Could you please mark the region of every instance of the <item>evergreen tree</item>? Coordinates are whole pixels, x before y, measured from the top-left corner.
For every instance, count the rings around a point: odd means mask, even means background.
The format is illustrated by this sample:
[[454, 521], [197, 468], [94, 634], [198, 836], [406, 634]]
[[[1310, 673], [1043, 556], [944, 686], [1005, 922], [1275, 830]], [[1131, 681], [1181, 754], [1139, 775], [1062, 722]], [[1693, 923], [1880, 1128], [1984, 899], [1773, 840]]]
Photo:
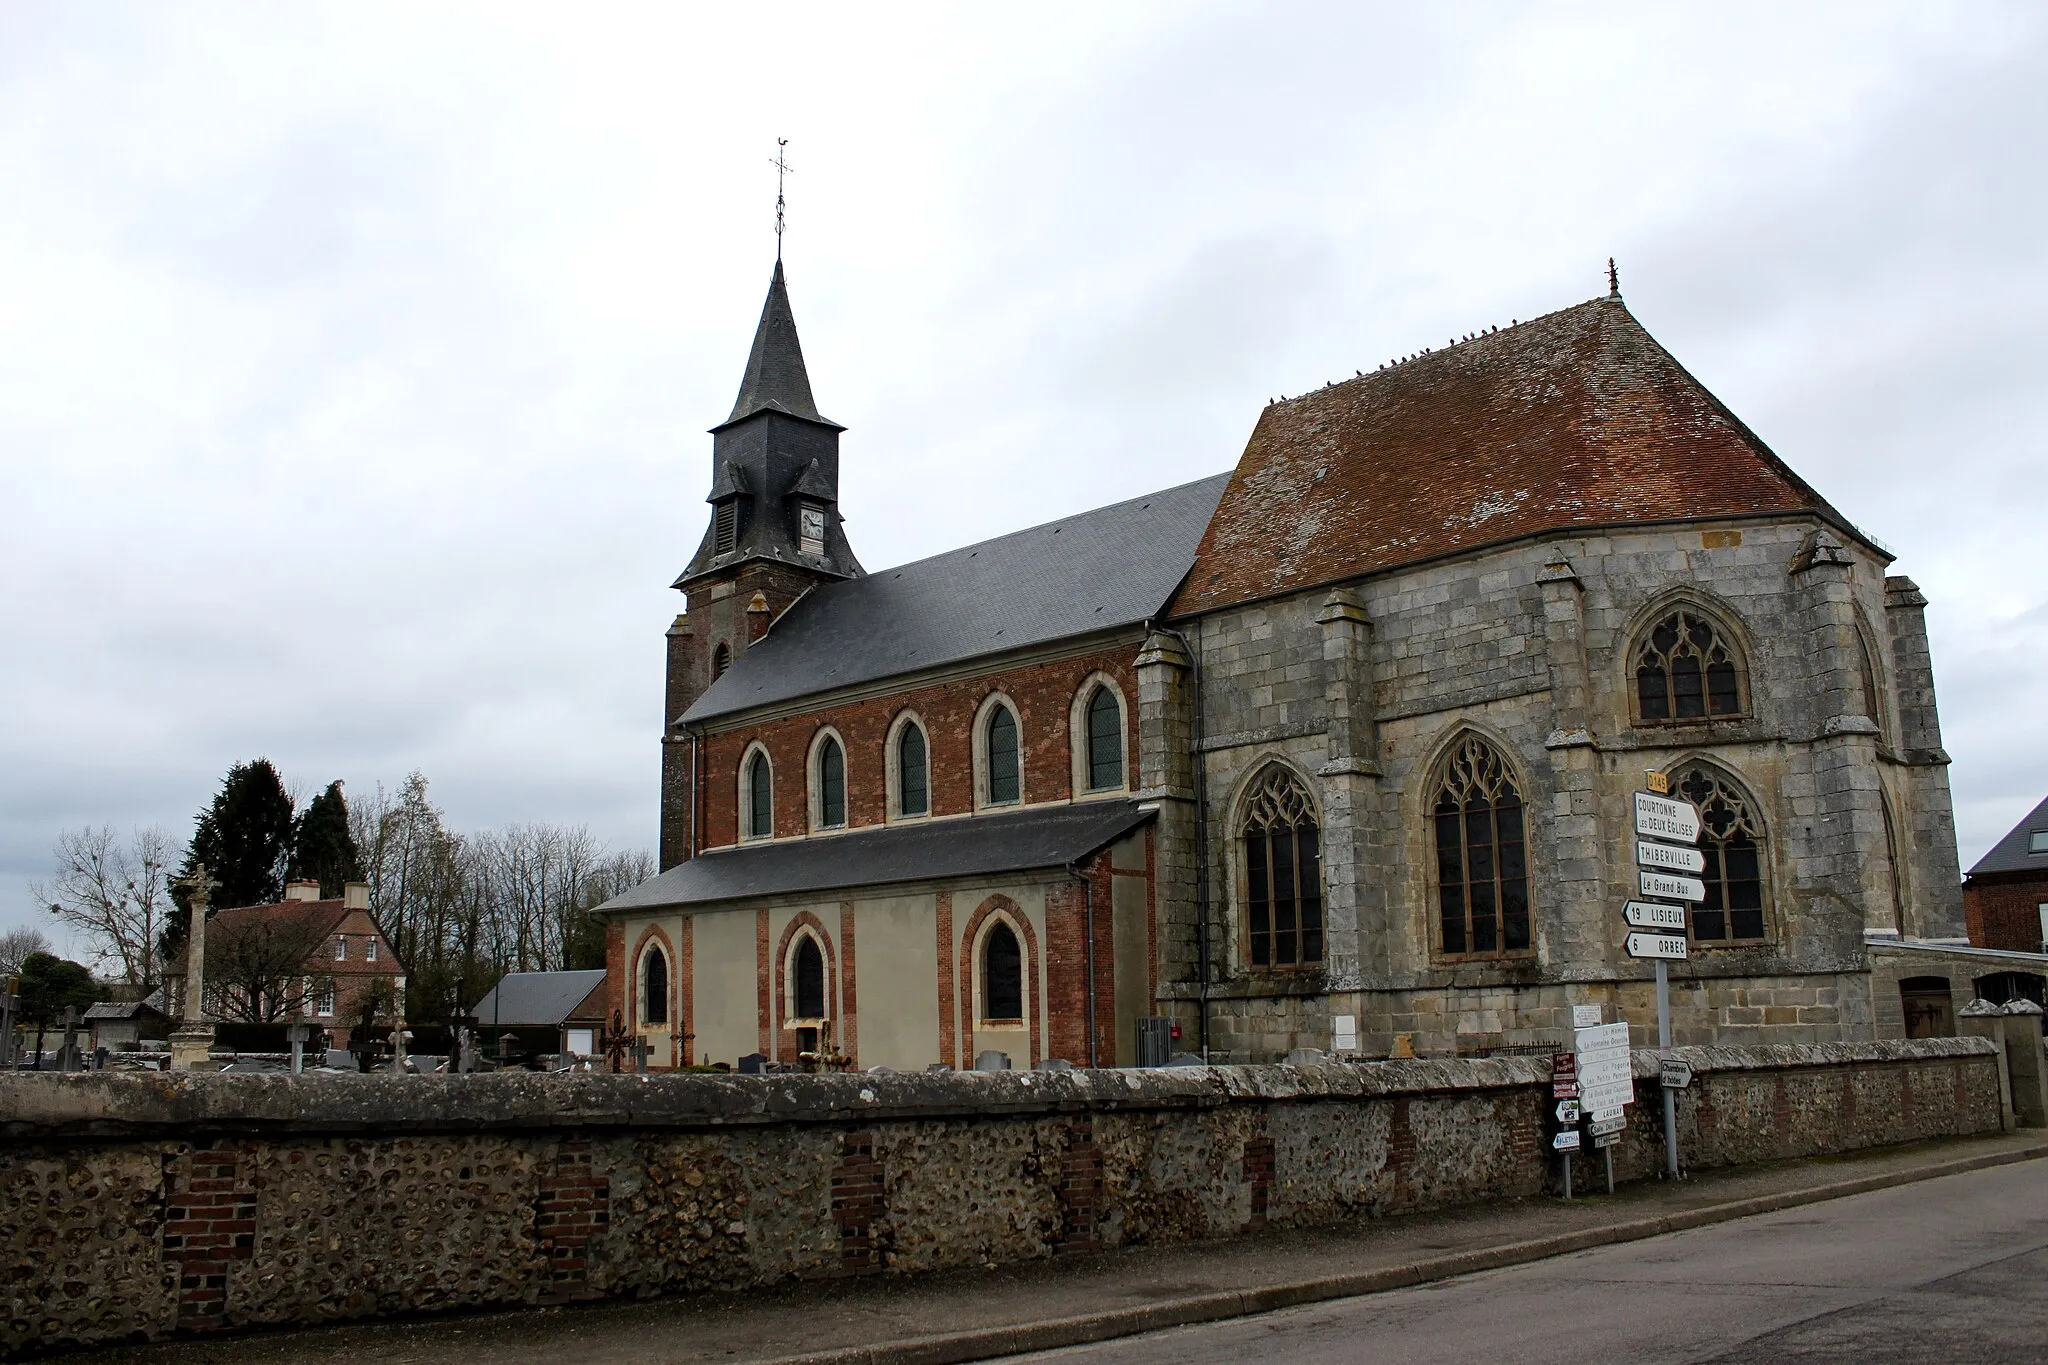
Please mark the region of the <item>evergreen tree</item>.
[[[216, 884], [210, 903], [217, 909], [279, 901], [294, 833], [293, 803], [272, 763], [261, 757], [249, 763], [236, 763], [229, 771], [218, 794], [196, 820], [195, 831], [180, 873], [181, 879], [202, 863]], [[189, 904], [182, 888], [176, 894], [181, 910]], [[182, 920], [175, 925], [176, 937], [183, 940]]]
[[310, 802], [297, 821], [287, 879], [318, 881], [323, 898], [339, 898], [346, 883], [364, 880], [361, 859], [350, 828], [349, 813], [339, 780], [333, 781]]

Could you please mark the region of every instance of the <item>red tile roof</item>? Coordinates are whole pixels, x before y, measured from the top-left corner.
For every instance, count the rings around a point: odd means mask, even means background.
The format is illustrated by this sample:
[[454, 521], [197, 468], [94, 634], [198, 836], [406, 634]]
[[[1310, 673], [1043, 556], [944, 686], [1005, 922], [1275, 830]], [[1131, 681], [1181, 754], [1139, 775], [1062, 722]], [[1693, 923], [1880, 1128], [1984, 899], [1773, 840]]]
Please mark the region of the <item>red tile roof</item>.
[[1593, 300], [1265, 408], [1170, 610], [1184, 615], [1300, 590], [1530, 535], [1618, 524], [1814, 511], [1863, 538], [1655, 341], [1617, 298]]

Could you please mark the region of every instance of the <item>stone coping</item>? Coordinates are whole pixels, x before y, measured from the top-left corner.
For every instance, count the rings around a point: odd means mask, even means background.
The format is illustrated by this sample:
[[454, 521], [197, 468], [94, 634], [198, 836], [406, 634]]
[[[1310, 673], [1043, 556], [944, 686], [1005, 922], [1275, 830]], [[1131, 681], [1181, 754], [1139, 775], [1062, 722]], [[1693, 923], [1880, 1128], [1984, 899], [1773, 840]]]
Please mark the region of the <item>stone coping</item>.
[[[1547, 1057], [1050, 1071], [745, 1076], [700, 1074], [640, 1075], [496, 1073], [469, 1076], [285, 1075], [193, 1072], [0, 1075], [0, 1133], [12, 1138], [448, 1132], [520, 1129], [709, 1129], [794, 1123], [852, 1123], [1053, 1113], [1204, 1109], [1230, 1104], [1351, 1100], [1542, 1085], [1551, 1079]], [[1996, 1054], [1996, 1044], [1979, 1037], [1914, 1041], [1672, 1049], [1700, 1074], [1907, 1063]], [[1637, 1078], [1656, 1077], [1658, 1054], [1638, 1048], [1632, 1066]]]

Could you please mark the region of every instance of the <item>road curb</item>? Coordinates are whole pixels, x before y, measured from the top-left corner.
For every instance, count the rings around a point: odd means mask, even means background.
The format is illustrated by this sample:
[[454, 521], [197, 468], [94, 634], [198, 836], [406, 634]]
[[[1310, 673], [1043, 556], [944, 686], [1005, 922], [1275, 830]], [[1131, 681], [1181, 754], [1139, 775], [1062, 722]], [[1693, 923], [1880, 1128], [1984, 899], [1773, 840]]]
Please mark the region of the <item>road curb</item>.
[[1187, 1296], [1146, 1306], [1002, 1327], [919, 1337], [775, 1358], [759, 1365], [949, 1365], [1099, 1342], [1173, 1327], [1225, 1320], [1314, 1303], [1388, 1291], [1725, 1222], [1755, 1215], [2048, 1156], [2048, 1141], [2030, 1147], [1975, 1155], [1918, 1167], [1882, 1173], [1478, 1249], [1373, 1270], [1241, 1290]]

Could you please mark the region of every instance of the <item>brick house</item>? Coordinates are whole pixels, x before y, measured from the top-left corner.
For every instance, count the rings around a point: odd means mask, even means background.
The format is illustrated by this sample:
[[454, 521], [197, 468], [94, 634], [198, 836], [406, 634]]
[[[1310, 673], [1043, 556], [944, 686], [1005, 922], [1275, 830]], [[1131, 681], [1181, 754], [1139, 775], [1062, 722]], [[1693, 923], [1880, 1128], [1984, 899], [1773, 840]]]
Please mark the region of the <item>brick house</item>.
[[[300, 1018], [328, 1034], [328, 1047], [347, 1048], [355, 1005], [373, 982], [388, 982], [402, 1015], [407, 971], [369, 909], [369, 884], [348, 883], [341, 898], [321, 899], [317, 882], [292, 882], [281, 902], [220, 909], [207, 920], [208, 1012], [216, 1020], [248, 1019], [252, 1012], [280, 1022]], [[183, 1016], [186, 977], [181, 967], [166, 973], [165, 988], [172, 1018]], [[239, 972], [231, 960], [237, 940], [255, 944], [253, 965]], [[252, 1009], [248, 999], [252, 985], [275, 998]], [[286, 953], [299, 967], [267, 961], [279, 953]]]
[[1969, 942], [1977, 947], [2031, 953], [2048, 952], [2048, 800], [2042, 801], [1969, 870], [1962, 890]]
[[834, 1050], [860, 1065], [971, 1065], [978, 1052], [1129, 1065], [1139, 1018], [1167, 1015], [1183, 1048], [1257, 1061], [1303, 1046], [1384, 1054], [1404, 1036], [1425, 1053], [1540, 1047], [1569, 1033], [1571, 1003], [1601, 1003], [1648, 1028], [1649, 966], [1626, 957], [1619, 909], [1635, 883], [1629, 794], [1656, 768], [1703, 811], [1709, 894], [1692, 918], [1693, 957], [1674, 972], [1680, 1041], [1818, 1041], [1903, 1033], [1905, 975], [1924, 983], [1963, 928], [1951, 807], [1920, 594], [1884, 551], [1800, 478], [1648, 335], [1617, 292], [1267, 406], [1234, 470], [875, 574], [856, 561], [837, 512], [840, 431], [815, 407], [778, 263], [733, 414], [713, 431], [709, 527], [677, 586], [689, 609], [668, 628], [660, 875], [606, 904], [614, 1001], [665, 1061]]

